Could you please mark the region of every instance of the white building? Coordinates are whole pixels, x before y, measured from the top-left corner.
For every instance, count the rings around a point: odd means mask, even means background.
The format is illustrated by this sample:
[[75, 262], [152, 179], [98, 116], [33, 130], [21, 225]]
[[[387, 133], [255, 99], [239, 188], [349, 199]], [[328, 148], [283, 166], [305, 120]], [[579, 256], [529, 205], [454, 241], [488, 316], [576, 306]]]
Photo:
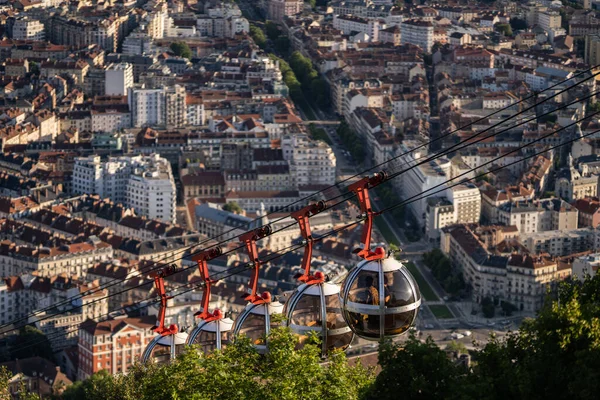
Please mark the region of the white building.
[[579, 280], [583, 280], [587, 274], [592, 277], [596, 275], [600, 264], [600, 253], [594, 253], [573, 259], [573, 275], [576, 276]]
[[133, 69], [133, 65], [128, 63], [112, 63], [105, 69], [105, 95], [127, 95], [129, 88], [133, 87], [134, 82]]
[[449, 200], [454, 206], [454, 211], [456, 220], [455, 223], [478, 223], [481, 215], [481, 195], [479, 190], [475, 185], [467, 183], [467, 184], [458, 185], [446, 191]]
[[16, 40], [24, 40], [45, 41], [45, 36], [44, 25], [39, 21], [26, 16], [16, 19], [13, 25], [12, 32], [12, 38]]
[[185, 125], [187, 119], [186, 98], [185, 87], [178, 85], [171, 87], [166, 87], [158, 89], [134, 88], [129, 89], [128, 99], [133, 127], [156, 126], [168, 126], [179, 127]]
[[98, 194], [102, 197], [107, 197], [115, 202], [119, 202], [133, 208], [141, 215], [171, 223], [175, 223], [175, 211], [176, 191], [173, 176], [169, 162], [155, 153], [147, 156], [140, 155], [131, 157], [110, 157], [107, 162], [102, 162], [100, 156], [76, 157], [73, 173], [73, 194]]
[[421, 162], [428, 156], [416, 151], [410, 152], [410, 149], [416, 147], [417, 143], [405, 142], [400, 144], [397, 150], [397, 154], [405, 154], [403, 157], [399, 158], [398, 171], [406, 171], [394, 180], [394, 185], [403, 199], [414, 198], [419, 200], [409, 202], [408, 207], [416, 218], [419, 227], [423, 227], [426, 222], [426, 216], [427, 196], [417, 197], [432, 188], [428, 193], [433, 196], [435, 192], [444, 188], [446, 182], [450, 177], [451, 163], [448, 159], [442, 158], [426, 162], [413, 168], [410, 168]]
[[419, 46], [426, 52], [429, 53], [434, 43], [434, 27], [431, 22], [412, 19], [401, 22], [401, 44], [411, 44]]
[[561, 28], [561, 16], [558, 12], [554, 11], [544, 11], [538, 13], [538, 25], [545, 30], [548, 31], [555, 29]]
[[335, 184], [336, 170], [336, 158], [334, 153], [330, 146], [323, 142], [310, 140], [308, 137], [301, 135], [289, 135], [282, 138], [282, 149], [284, 159], [289, 161], [291, 175], [296, 178], [296, 185], [301, 191], [303, 186], [316, 185], [328, 186]]
[[379, 30], [386, 27], [385, 26], [381, 27], [379, 20], [372, 20], [350, 15], [335, 15], [333, 21], [333, 27], [340, 30], [345, 34], [350, 34], [353, 32], [359, 32], [368, 35], [370, 41], [374, 42], [379, 40]]

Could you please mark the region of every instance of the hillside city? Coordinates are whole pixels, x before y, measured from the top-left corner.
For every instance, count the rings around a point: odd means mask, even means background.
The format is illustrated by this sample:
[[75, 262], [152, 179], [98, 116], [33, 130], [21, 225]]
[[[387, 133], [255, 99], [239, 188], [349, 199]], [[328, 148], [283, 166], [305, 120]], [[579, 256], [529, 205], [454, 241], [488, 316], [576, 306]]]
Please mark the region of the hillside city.
[[[467, 1], [303, 0], [0, 0], [0, 362], [12, 375], [10, 391], [16, 397], [22, 385], [44, 398], [104, 370], [113, 375], [129, 371], [155, 336], [153, 330], [160, 310], [151, 270], [172, 265], [182, 270], [163, 280], [170, 294], [164, 324], [192, 328], [201, 305], [200, 273], [191, 257], [193, 250], [218, 244], [228, 251], [208, 263], [211, 273], [224, 273], [250, 261], [239, 241], [240, 234], [268, 224], [274, 233], [257, 243], [262, 261], [258, 285], [283, 299], [297, 287], [303, 252], [301, 231], [289, 214], [318, 199], [336, 204], [310, 219], [315, 237], [312, 268], [339, 282], [359, 260], [354, 251], [362, 232], [360, 225], [346, 226], [363, 215], [356, 202], [342, 199], [348, 182], [383, 170], [391, 179], [370, 191], [374, 211], [392, 209], [375, 220], [374, 242], [392, 249], [417, 280], [423, 299], [414, 329], [420, 337], [431, 336], [438, 344], [487, 342], [491, 330], [500, 338], [537, 314], [561, 281], [595, 275], [600, 265], [600, 100], [596, 95], [600, 78], [600, 0]], [[209, 305], [234, 318], [244, 310], [249, 270], [223, 278], [213, 286]], [[346, 354], [376, 365], [377, 343], [357, 339]], [[48, 342], [45, 351], [37, 354], [22, 346], [39, 336]]]

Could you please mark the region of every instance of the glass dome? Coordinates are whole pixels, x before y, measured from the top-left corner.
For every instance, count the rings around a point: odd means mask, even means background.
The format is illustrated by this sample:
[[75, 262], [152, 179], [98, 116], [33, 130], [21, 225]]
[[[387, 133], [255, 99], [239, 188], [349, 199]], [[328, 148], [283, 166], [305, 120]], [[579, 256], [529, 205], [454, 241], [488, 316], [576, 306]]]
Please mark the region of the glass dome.
[[266, 339], [272, 328], [280, 325], [280, 323], [271, 321], [271, 316], [275, 314], [281, 314], [283, 310], [283, 305], [279, 302], [273, 302], [263, 303], [259, 304], [249, 303], [236, 319], [233, 326], [233, 333], [235, 337], [242, 334], [250, 338], [250, 339], [260, 354], [266, 353], [267, 347]]
[[395, 337], [404, 333], [411, 327], [415, 320], [421, 301], [421, 296], [418, 286], [410, 273], [405, 266], [392, 257], [388, 257], [377, 260], [365, 260], [361, 262], [351, 271], [343, 282], [341, 294], [343, 313], [343, 318], [355, 334], [362, 338], [370, 340], [378, 340], [384, 338]]
[[346, 349], [352, 341], [354, 334], [343, 319], [339, 296], [340, 286], [327, 282], [322, 282], [315, 284], [303, 284], [296, 289], [285, 304], [284, 309], [288, 325], [296, 334], [300, 335], [300, 345], [302, 346], [308, 337], [308, 332], [316, 332], [322, 340], [322, 355], [325, 357], [329, 351], [336, 349]]
[[201, 320], [199, 323], [190, 334], [187, 341], [187, 345], [197, 345], [200, 351], [205, 354], [211, 352], [216, 349], [220, 350], [225, 347], [230, 343], [232, 335], [232, 330], [234, 322], [229, 318], [221, 318], [221, 319], [209, 321]]
[[152, 362], [162, 364], [168, 363], [178, 355], [184, 352], [187, 338], [188, 338], [188, 334], [184, 332], [177, 332], [179, 333], [164, 336], [158, 335], [148, 344], [142, 356], [142, 362]]

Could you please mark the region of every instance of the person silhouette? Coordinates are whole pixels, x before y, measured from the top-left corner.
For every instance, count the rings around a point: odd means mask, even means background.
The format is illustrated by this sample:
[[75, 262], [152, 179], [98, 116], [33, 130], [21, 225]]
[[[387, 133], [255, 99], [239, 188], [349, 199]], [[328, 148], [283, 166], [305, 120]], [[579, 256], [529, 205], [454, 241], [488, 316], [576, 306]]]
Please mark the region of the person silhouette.
[[367, 276], [365, 281], [366, 283], [366, 288], [365, 290], [367, 295], [366, 304], [375, 305], [379, 305], [379, 293], [377, 289], [374, 284], [374, 280], [372, 276]]

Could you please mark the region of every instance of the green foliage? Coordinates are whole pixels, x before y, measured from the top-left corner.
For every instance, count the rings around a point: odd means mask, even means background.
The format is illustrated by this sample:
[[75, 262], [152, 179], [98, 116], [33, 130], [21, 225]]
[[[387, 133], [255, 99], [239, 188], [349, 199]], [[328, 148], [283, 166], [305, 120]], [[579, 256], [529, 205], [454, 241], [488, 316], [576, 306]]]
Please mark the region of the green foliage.
[[69, 389], [65, 399], [107, 400], [128, 399], [146, 400], [167, 399], [215, 399], [232, 400], [247, 399], [251, 400], [288, 399], [357, 399], [373, 381], [372, 372], [360, 366], [349, 366], [343, 352], [334, 353], [326, 365], [322, 364], [319, 345], [307, 344], [300, 350], [295, 349], [299, 338], [287, 328], [276, 328], [269, 336], [269, 353], [265, 356], [260, 356], [247, 338], [241, 338], [223, 350], [202, 356], [194, 349], [189, 349], [169, 365], [137, 365], [126, 375], [97, 374], [73, 389]]
[[510, 27], [511, 27], [513, 31], [518, 30], [526, 30], [527, 28], [527, 24], [526, 20], [515, 17], [514, 17], [510, 19]]
[[309, 58], [305, 57], [299, 52], [295, 50], [290, 57], [289, 64], [301, 84], [305, 94], [320, 107], [327, 107], [329, 104], [329, 92], [326, 82], [320, 77], [318, 72], [314, 67], [311, 60]]
[[366, 156], [365, 149], [363, 145], [362, 141], [354, 131], [350, 127], [343, 119], [337, 129], [337, 133], [343, 143], [353, 157], [358, 163], [362, 163]]
[[443, 253], [440, 249], [436, 248], [431, 251], [423, 254], [423, 263], [430, 268], [435, 277], [449, 294], [454, 295], [459, 295], [466, 287], [462, 273], [455, 271], [450, 261]]
[[366, 400], [389, 400], [402, 398], [411, 399], [447, 399], [459, 389], [458, 384], [460, 380], [458, 370], [449, 359], [444, 351], [437, 346], [430, 337], [426, 339], [425, 343], [421, 343], [412, 333], [407, 341], [401, 345], [393, 344], [389, 342], [380, 345], [379, 360], [382, 370], [375, 382], [369, 389], [365, 397]]
[[49, 342], [45, 335], [37, 328], [28, 325], [19, 329], [19, 334], [10, 349], [11, 358], [13, 359], [17, 358], [21, 359], [38, 356], [51, 361], [55, 358]]
[[315, 8], [317, 4], [316, 0], [306, 0], [307, 3], [309, 3], [312, 9], [316, 9]]
[[588, 113], [593, 113], [600, 112], [600, 102], [593, 102], [595, 103], [590, 103], [587, 108]]
[[8, 370], [6, 367], [2, 366], [1, 368], [0, 366], [0, 399], [10, 399], [9, 384], [12, 375]]
[[274, 45], [277, 52], [282, 54], [286, 54], [288, 53], [291, 46], [290, 41], [288, 37], [283, 35], [278, 37], [274, 40]]
[[453, 340], [446, 346], [446, 350], [452, 351], [456, 352], [460, 354], [468, 354], [468, 351], [464, 343], [455, 341]]
[[310, 124], [309, 127], [309, 133], [312, 139], [317, 140], [323, 141], [331, 145], [333, 143], [332, 142], [325, 130], [321, 128], [317, 128], [314, 124]]
[[226, 211], [238, 214], [240, 214], [244, 211], [243, 210], [236, 201], [232, 201], [227, 203], [221, 208]]
[[250, 25], [250, 35], [256, 44], [263, 50], [266, 46], [266, 37], [264, 32], [258, 27], [254, 25]]
[[481, 304], [482, 306], [482, 310], [484, 317], [489, 318], [493, 318], [495, 315], [495, 310], [494, 301], [489, 297], [484, 297]]
[[268, 38], [274, 41], [275, 40], [279, 37], [281, 32], [280, 31], [278, 25], [272, 21], [266, 21], [265, 26], [266, 33]]
[[175, 42], [171, 44], [170, 48], [173, 52], [176, 55], [184, 58], [191, 59], [193, 55], [193, 54], [190, 48], [187, 43], [183, 42]]
[[518, 310], [518, 308], [516, 306], [509, 302], [505, 301], [501, 301], [500, 304], [502, 310], [504, 315], [507, 316], [511, 316], [513, 312]]
[[497, 31], [505, 35], [506, 36], [512, 36], [513, 34], [513, 32], [510, 24], [496, 24], [494, 27], [496, 31]]

